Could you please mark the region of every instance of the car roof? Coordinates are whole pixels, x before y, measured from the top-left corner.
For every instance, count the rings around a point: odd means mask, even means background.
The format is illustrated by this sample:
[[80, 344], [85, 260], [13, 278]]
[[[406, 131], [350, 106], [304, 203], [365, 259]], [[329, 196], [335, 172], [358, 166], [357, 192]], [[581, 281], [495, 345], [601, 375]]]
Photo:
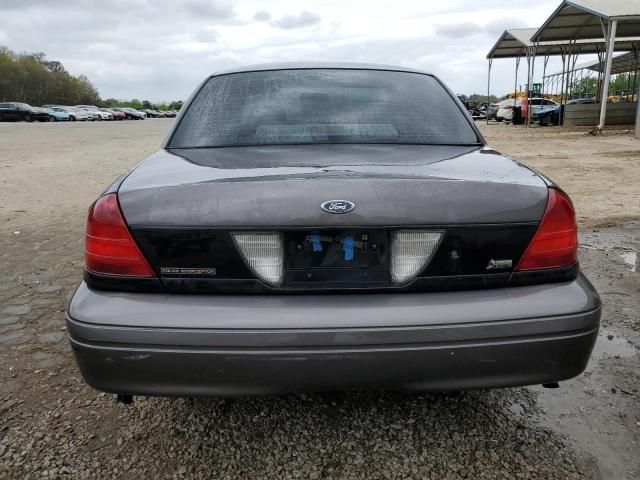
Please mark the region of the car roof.
[[212, 73], [210, 77], [221, 75], [236, 73], [265, 71], [278, 70], [313, 69], [348, 69], [375, 70], [396, 71], [431, 75], [430, 73], [416, 69], [405, 67], [379, 64], [352, 62], [283, 62], [281, 63], [267, 63], [229, 68]]

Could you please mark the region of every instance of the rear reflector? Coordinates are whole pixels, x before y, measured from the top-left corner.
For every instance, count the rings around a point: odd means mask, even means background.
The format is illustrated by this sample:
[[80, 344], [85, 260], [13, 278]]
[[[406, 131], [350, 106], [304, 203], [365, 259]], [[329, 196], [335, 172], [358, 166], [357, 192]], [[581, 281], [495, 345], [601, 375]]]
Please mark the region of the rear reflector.
[[414, 278], [423, 270], [430, 260], [434, 253], [443, 235], [442, 231], [407, 230], [392, 232], [391, 257], [391, 279], [393, 283], [398, 284], [406, 283]]
[[235, 243], [248, 266], [257, 277], [266, 283], [271, 286], [278, 286], [282, 284], [284, 276], [283, 247], [282, 239], [280, 234], [275, 232], [237, 232], [239, 233], [231, 233]]
[[568, 196], [561, 191], [551, 188], [548, 192], [547, 206], [541, 222], [527, 249], [515, 269], [517, 271], [532, 270], [570, 266], [577, 262], [577, 250], [578, 246], [576, 221], [574, 208]]
[[154, 273], [146, 261], [132, 237], [122, 215], [116, 193], [111, 193], [104, 196], [97, 200], [89, 211], [86, 228], [85, 243], [85, 268], [92, 273], [135, 277], [155, 277]]

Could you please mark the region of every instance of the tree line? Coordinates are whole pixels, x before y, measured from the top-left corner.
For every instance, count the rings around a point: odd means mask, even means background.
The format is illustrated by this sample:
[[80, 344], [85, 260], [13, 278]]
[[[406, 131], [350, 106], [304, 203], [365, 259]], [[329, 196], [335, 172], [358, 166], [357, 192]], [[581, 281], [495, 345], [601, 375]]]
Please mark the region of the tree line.
[[[637, 91], [637, 79], [638, 75], [634, 72], [624, 73], [611, 76], [609, 87], [609, 96], [619, 95], [623, 96], [627, 95], [634, 96]], [[585, 77], [571, 83], [570, 88], [573, 97], [597, 97], [600, 86], [597, 77]]]
[[146, 100], [141, 101], [136, 99], [126, 101], [110, 98], [102, 101], [97, 89], [85, 75], [74, 76], [67, 71], [61, 62], [47, 59], [45, 53], [16, 53], [0, 45], [0, 101], [8, 101], [21, 102], [37, 106], [48, 104], [69, 105], [94, 105], [104, 107], [129, 107], [138, 109], [145, 108], [160, 110], [179, 110], [182, 105], [181, 101], [153, 104]]

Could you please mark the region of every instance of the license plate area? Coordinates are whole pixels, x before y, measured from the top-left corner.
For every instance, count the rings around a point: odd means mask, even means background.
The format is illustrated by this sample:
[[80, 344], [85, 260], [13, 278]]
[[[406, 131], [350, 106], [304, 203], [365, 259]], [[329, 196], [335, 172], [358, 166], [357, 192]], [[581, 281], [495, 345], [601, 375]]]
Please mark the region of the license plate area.
[[285, 261], [285, 285], [319, 285], [330, 288], [335, 286], [346, 287], [350, 284], [356, 286], [389, 285], [389, 232], [382, 230], [351, 229], [347, 230], [331, 229], [295, 231], [284, 233]]

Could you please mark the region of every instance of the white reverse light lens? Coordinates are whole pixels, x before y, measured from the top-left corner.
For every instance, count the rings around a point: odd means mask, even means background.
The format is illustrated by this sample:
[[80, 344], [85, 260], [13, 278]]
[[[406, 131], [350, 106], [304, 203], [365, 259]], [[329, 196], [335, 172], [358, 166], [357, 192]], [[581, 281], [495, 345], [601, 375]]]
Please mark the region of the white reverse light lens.
[[271, 286], [279, 286], [283, 280], [283, 246], [280, 234], [273, 232], [240, 232], [231, 234], [237, 246], [251, 270], [262, 280]]
[[444, 233], [440, 231], [408, 230], [392, 231], [391, 240], [391, 278], [393, 283], [400, 284], [408, 282], [417, 276], [429, 262], [438, 245], [443, 234]]

